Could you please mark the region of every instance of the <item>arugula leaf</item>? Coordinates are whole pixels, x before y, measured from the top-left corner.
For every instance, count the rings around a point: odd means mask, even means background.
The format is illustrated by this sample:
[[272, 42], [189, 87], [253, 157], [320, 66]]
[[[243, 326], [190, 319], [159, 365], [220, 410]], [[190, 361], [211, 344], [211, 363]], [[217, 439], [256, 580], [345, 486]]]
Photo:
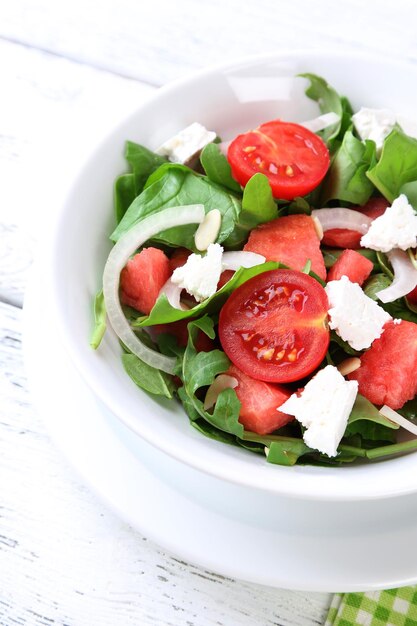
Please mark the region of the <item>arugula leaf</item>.
[[235, 272], [231, 279], [218, 291], [209, 298], [200, 303], [188, 310], [180, 310], [171, 306], [165, 295], [159, 296], [150, 314], [146, 318], [140, 317], [132, 325], [141, 327], [173, 322], [179, 320], [214, 312], [219, 310], [231, 293], [235, 289], [251, 278], [267, 271], [280, 268], [280, 264], [273, 262], [267, 262], [251, 268], [241, 268]]
[[383, 416], [378, 410], [370, 401], [360, 394], [358, 394], [349, 417], [347, 426], [344, 437], [351, 436], [355, 434], [360, 434], [364, 439], [380, 441], [395, 441], [395, 437], [392, 431], [396, 430], [400, 427]]
[[193, 408], [193, 414], [197, 413], [211, 425], [225, 432], [241, 437], [244, 431], [243, 426], [238, 422], [240, 407], [240, 403], [233, 389], [225, 389], [220, 393], [212, 414], [204, 410], [203, 402], [196, 396], [196, 392], [202, 387], [209, 386], [217, 375], [227, 370], [230, 365], [230, 361], [222, 351], [216, 350], [209, 352], [196, 352], [195, 343], [199, 329], [205, 332], [210, 338], [214, 338], [213, 320], [206, 316], [188, 324], [189, 339], [183, 358], [181, 378], [184, 386], [184, 392]]
[[95, 323], [93, 331], [90, 340], [90, 344], [93, 349], [97, 349], [99, 346], [106, 330], [106, 311], [103, 292], [101, 289], [96, 295], [94, 301], [94, 313]]
[[310, 81], [310, 85], [305, 92], [309, 98], [318, 102], [321, 113], [334, 112], [339, 116], [339, 121], [325, 129], [320, 133], [324, 140], [327, 141], [337, 137], [341, 129], [342, 123], [346, 124], [346, 117], [349, 113], [348, 102], [346, 98], [342, 99], [339, 95], [322, 77], [309, 73], [303, 73], [298, 76], [306, 78]]
[[365, 204], [373, 192], [374, 186], [366, 175], [367, 171], [376, 164], [376, 152], [375, 143], [371, 141], [362, 142], [354, 136], [349, 129], [344, 135], [342, 143], [335, 156], [322, 186], [321, 200], [322, 205], [333, 199], [360, 205]]
[[398, 197], [404, 185], [417, 180], [417, 140], [403, 133], [399, 128], [395, 128], [384, 141], [382, 152], [379, 162], [371, 169], [367, 172], [367, 176], [379, 191], [391, 202]]
[[204, 147], [201, 153], [200, 158], [201, 163], [208, 178], [212, 181], [227, 188], [232, 191], [241, 194], [242, 190], [238, 182], [232, 177], [231, 168], [227, 159], [216, 143], [210, 143]]
[[172, 398], [175, 387], [171, 376], [160, 370], [150, 366], [144, 362], [135, 355], [130, 353], [126, 353], [122, 355], [122, 362], [126, 372], [137, 386], [154, 395], [160, 395], [168, 398]]
[[296, 214], [300, 214], [311, 215], [311, 207], [309, 203], [305, 197], [296, 197], [288, 206], [288, 215]]
[[118, 224], [137, 195], [136, 190], [134, 173], [120, 175], [115, 181], [114, 188], [114, 204], [116, 221]]
[[271, 187], [268, 179], [263, 173], [256, 173], [248, 181], [244, 189], [242, 201], [242, 210], [239, 217], [239, 225], [245, 228], [249, 231], [258, 225], [272, 220], [277, 217], [277, 206], [274, 200]]
[[236, 446], [239, 445], [237, 441], [235, 436], [220, 430], [201, 418], [190, 421], [192, 426], [199, 432], [207, 437], [211, 438], [211, 439]]
[[[112, 234], [111, 239], [116, 241], [135, 224], [146, 216], [168, 207], [193, 204], [203, 204], [206, 212], [216, 208], [222, 213], [222, 225], [216, 242], [223, 242], [233, 231], [241, 209], [241, 203], [233, 194], [220, 188], [205, 177], [197, 175], [187, 167], [174, 164], [165, 164], [160, 167], [148, 180], [144, 190], [132, 203], [120, 223]], [[171, 228], [160, 233], [154, 240], [171, 246], [179, 247], [183, 246], [191, 250], [196, 250], [194, 242], [195, 225], [186, 225], [179, 227]], [[237, 244], [244, 242], [240, 239]]]

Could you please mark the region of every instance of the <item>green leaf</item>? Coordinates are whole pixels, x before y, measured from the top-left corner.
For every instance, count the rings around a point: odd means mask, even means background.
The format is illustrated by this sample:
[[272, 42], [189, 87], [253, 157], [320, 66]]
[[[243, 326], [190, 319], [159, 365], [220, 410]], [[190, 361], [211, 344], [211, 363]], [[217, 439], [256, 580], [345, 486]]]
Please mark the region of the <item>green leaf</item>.
[[114, 202], [116, 222], [119, 223], [136, 196], [135, 176], [131, 173], [120, 175], [115, 181], [114, 188]]
[[[217, 375], [226, 371], [230, 367], [230, 362], [226, 355], [220, 350], [214, 350], [210, 352], [196, 352], [195, 343], [199, 329], [213, 339], [214, 335], [213, 321], [206, 316], [188, 324], [189, 339], [183, 358], [181, 378], [184, 386], [184, 392], [188, 398], [187, 402], [193, 406], [193, 416], [197, 412], [202, 418], [212, 426], [224, 432], [241, 437], [244, 431], [243, 427], [239, 422], [240, 403], [233, 389], [226, 389], [220, 393], [212, 414], [204, 410], [203, 402], [197, 397], [196, 392], [203, 387], [211, 385]], [[188, 411], [189, 416], [192, 411]]]
[[146, 364], [135, 355], [128, 353], [122, 354], [122, 363], [127, 373], [137, 386], [154, 395], [160, 395], [168, 398], [172, 398], [175, 387], [172, 380], [171, 376], [161, 371]]
[[394, 441], [395, 437], [392, 431], [398, 429], [398, 426], [383, 416], [373, 404], [360, 394], [358, 394], [349, 417], [347, 427], [344, 436], [351, 436], [355, 434], [360, 434], [364, 439], [382, 441]]
[[396, 127], [385, 139], [380, 160], [372, 169], [367, 172], [367, 176], [379, 191], [391, 202], [398, 197], [404, 185], [417, 180], [417, 140], [408, 136]]
[[149, 176], [163, 164], [167, 162], [166, 157], [156, 154], [143, 146], [127, 140], [125, 148], [125, 157], [130, 166], [134, 176], [136, 195], [138, 195], [142, 190]]
[[[118, 226], [111, 236], [112, 241], [116, 241], [135, 224], [146, 216], [160, 211], [165, 208], [193, 204], [204, 204], [206, 213], [213, 209], [218, 209], [222, 215], [222, 225], [216, 242], [223, 242], [233, 231], [241, 209], [241, 203], [233, 194], [224, 190], [204, 177], [196, 174], [187, 167], [174, 164], [162, 165], [149, 179], [144, 190], [132, 203]], [[195, 250], [194, 237], [196, 224], [172, 228], [160, 233], [154, 240], [167, 245], [177, 247], [185, 247], [191, 250]], [[243, 242], [241, 238], [238, 243]]]
[[194, 428], [203, 435], [219, 442], [234, 445], [239, 445], [237, 441], [235, 436], [220, 430], [214, 426], [198, 416], [198, 419], [192, 420], [191, 423]]
[[334, 112], [339, 116], [340, 120], [320, 133], [324, 140], [327, 141], [335, 137], [339, 134], [344, 116], [348, 115], [348, 107], [346, 106], [347, 100], [341, 98], [335, 90], [322, 78], [314, 74], [308, 73], [304, 73], [299, 76], [306, 78], [310, 81], [310, 85], [305, 92], [307, 96], [318, 103], [322, 113]]
[[225, 156], [220, 150], [217, 144], [211, 143], [204, 147], [200, 156], [201, 163], [208, 178], [215, 183], [221, 185], [234, 192], [241, 194], [242, 190], [238, 182], [232, 177], [231, 168], [227, 159]]
[[238, 287], [251, 278], [267, 271], [280, 268], [280, 264], [273, 262], [269, 262], [250, 268], [240, 268], [223, 287], [209, 298], [190, 309], [186, 310], [180, 310], [171, 306], [164, 294], [160, 296], [154, 306], [148, 317], [140, 317], [132, 325], [141, 327], [173, 322], [178, 320], [185, 319], [219, 311], [222, 306], [231, 293]]
[[294, 466], [301, 456], [307, 453], [311, 453], [313, 451], [303, 442], [305, 441], [295, 439], [291, 441], [272, 441], [269, 446], [267, 457], [267, 461], [270, 463], [286, 466]]
[[351, 131], [346, 131], [342, 143], [333, 160], [322, 187], [321, 198], [321, 203], [325, 204], [334, 199], [340, 201], [361, 205], [365, 204], [373, 192], [374, 186], [367, 176], [367, 171], [376, 163], [376, 151], [374, 142], [368, 140], [364, 143], [355, 137]]
[[409, 419], [413, 420], [417, 418], [417, 397], [415, 397], [415, 398], [407, 402], [404, 405], [401, 409], [397, 409], [398, 412], [402, 415], [408, 419]]
[[417, 314], [413, 308], [407, 302], [405, 298], [400, 298], [390, 303], [384, 303], [378, 300], [376, 293], [386, 288], [391, 284], [391, 279], [385, 274], [380, 273], [374, 275], [369, 279], [364, 287], [365, 294], [373, 300], [378, 302], [379, 305], [394, 318], [398, 318], [417, 323]]
[[242, 210], [239, 219], [239, 225], [249, 230], [251, 230], [258, 225], [272, 220], [277, 217], [277, 206], [274, 200], [271, 187], [267, 177], [261, 173], [255, 173], [249, 180], [244, 189], [242, 201]]
[[357, 356], [361, 354], [362, 353], [358, 351], [353, 348], [345, 341], [333, 330], [331, 330], [330, 333], [330, 342], [333, 343], [337, 344], [346, 354], [353, 356]]
[[406, 183], [401, 187], [399, 193], [401, 194], [405, 194], [409, 202], [417, 212], [417, 180], [414, 181]]
[[300, 214], [311, 215], [311, 207], [308, 201], [303, 197], [297, 197], [288, 205], [288, 214], [292, 215], [293, 214]]
[[106, 330], [106, 311], [103, 292], [101, 289], [96, 295], [94, 301], [94, 315], [95, 323], [93, 331], [90, 340], [90, 344], [93, 349], [97, 349], [99, 346]]

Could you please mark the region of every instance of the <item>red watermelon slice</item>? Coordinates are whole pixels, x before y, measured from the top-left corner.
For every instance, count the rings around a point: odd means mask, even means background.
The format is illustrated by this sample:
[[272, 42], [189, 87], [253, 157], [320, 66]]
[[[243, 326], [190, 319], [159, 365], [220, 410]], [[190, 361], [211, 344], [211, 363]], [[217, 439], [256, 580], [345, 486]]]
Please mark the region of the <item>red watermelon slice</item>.
[[417, 324], [403, 320], [398, 324], [393, 321], [386, 324], [383, 333], [361, 357], [361, 367], [348, 376], [350, 380], [357, 380], [359, 384], [359, 392], [376, 405], [387, 405], [393, 409], [400, 408], [417, 394]]
[[122, 303], [132, 307], [145, 314], [149, 314], [153, 307], [157, 299], [159, 292], [171, 274], [169, 259], [161, 250], [151, 247], [144, 249], [128, 261], [120, 276], [121, 296]]
[[253, 379], [244, 373], [233, 364], [226, 373], [238, 380], [238, 385], [235, 389], [238, 398], [241, 403], [241, 407], [239, 416], [239, 420], [243, 425], [246, 430], [260, 434], [265, 434], [270, 433], [280, 428], [294, 419], [294, 418], [277, 410], [289, 397], [291, 394], [285, 387]]
[[268, 223], [262, 224], [252, 231], [243, 249], [264, 255], [266, 260], [280, 262], [294, 270], [302, 270], [308, 259], [312, 264], [312, 270], [325, 281], [326, 271], [322, 253], [320, 249], [320, 242], [312, 218], [305, 215], [291, 215], [276, 219]]
[[344, 275], [348, 277], [351, 282], [355, 282], [362, 285], [372, 272], [373, 268], [373, 263], [355, 250], [345, 249], [335, 263], [328, 272], [327, 282], [340, 279]]

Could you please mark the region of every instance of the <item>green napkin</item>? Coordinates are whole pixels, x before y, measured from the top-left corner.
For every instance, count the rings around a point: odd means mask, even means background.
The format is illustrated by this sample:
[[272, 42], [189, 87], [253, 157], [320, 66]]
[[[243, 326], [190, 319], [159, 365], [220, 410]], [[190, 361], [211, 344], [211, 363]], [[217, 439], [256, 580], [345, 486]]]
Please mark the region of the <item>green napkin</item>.
[[335, 594], [332, 601], [326, 621], [324, 626], [417, 626], [417, 586], [386, 590], [357, 593]]

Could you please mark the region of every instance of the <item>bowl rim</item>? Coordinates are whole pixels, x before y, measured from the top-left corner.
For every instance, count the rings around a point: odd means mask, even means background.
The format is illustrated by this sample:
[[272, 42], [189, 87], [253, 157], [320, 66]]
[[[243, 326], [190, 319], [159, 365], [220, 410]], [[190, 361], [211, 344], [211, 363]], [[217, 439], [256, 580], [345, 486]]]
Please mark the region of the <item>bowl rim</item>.
[[[298, 481], [290, 480], [290, 484], [285, 480], [270, 484], [260, 483], [259, 477], [249, 472], [244, 476], [238, 471], [225, 470], [202, 455], [194, 454], [188, 450], [186, 455], [168, 440], [152, 437], [151, 429], [142, 428], [137, 421], [133, 422], [120, 411], [120, 407], [91, 367], [87, 364], [78, 348], [78, 342], [68, 333], [64, 318], [60, 313], [60, 302], [52, 296], [57, 292], [54, 288], [62, 278], [55, 270], [56, 265], [54, 261], [58, 252], [58, 235], [62, 227], [68, 204], [68, 200], [87, 166], [95, 161], [102, 148], [120, 129], [133, 120], [153, 101], [213, 74], [224, 72], [250, 65], [256, 66], [264, 63], [314, 59], [347, 58], [388, 65], [392, 68], [409, 68], [416, 72], [417, 67], [408, 60], [392, 59], [386, 56], [347, 48], [334, 51], [327, 47], [319, 49], [300, 48], [291, 50], [285, 49], [274, 52], [244, 56], [224, 63], [220, 63], [192, 72], [161, 87], [142, 100], [139, 106], [112, 126], [80, 162], [76, 172], [65, 187], [62, 200], [47, 228], [38, 248], [40, 261], [46, 281], [50, 286], [50, 301], [53, 318], [64, 347], [94, 394], [111, 412], [135, 433], [160, 450], [181, 462], [207, 474], [232, 483], [298, 499], [348, 501], [386, 499], [411, 494], [417, 492], [417, 473], [415, 480], [406, 482], [397, 481], [383, 488], [373, 480], [369, 487], [360, 484], [350, 491], [341, 493], [340, 488], [334, 480], [326, 484], [326, 491], [316, 484], [320, 481], [315, 477], [305, 485], [302, 476]], [[282, 471], [287, 477], [289, 469], [294, 477], [297, 473], [297, 466], [287, 468], [271, 466], [276, 471]], [[370, 469], [379, 463], [375, 463], [366, 467]]]

